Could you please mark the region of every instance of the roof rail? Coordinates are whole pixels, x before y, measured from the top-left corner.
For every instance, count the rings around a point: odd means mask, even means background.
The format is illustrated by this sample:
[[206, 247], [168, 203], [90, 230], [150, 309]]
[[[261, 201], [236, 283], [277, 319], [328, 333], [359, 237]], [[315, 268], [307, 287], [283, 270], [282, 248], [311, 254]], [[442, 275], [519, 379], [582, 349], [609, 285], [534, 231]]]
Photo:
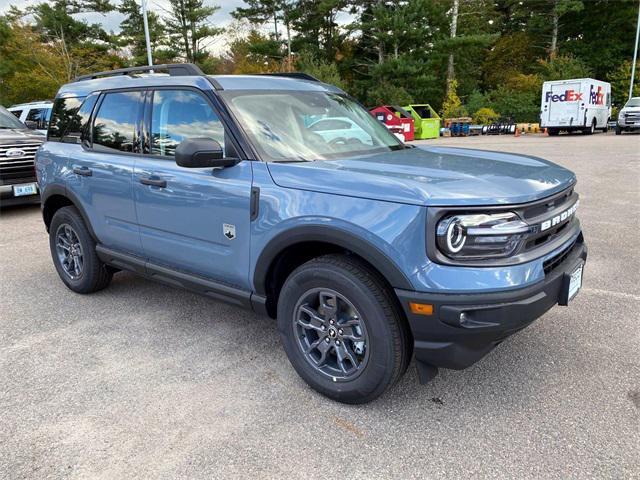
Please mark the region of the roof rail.
[[301, 72], [282, 72], [278, 73], [261, 73], [257, 75], [285, 77], [295, 78], [322, 83], [319, 79], [309, 74]]
[[183, 63], [181, 64], [167, 64], [146, 66], [132, 67], [100, 72], [79, 76], [74, 79], [75, 82], [111, 76], [124, 75], [128, 75], [134, 73], [139, 73], [153, 71], [168, 71], [170, 76], [196, 76], [205, 75], [197, 65], [189, 63]]

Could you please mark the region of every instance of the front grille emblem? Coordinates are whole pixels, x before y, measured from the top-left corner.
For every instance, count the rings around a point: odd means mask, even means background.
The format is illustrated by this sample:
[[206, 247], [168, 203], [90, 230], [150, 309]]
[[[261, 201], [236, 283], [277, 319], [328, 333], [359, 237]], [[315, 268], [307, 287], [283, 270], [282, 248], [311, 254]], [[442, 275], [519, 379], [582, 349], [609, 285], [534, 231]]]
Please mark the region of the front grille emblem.
[[10, 158], [17, 158], [25, 156], [25, 154], [24, 150], [17, 148], [9, 148], [5, 153], [6, 156]]

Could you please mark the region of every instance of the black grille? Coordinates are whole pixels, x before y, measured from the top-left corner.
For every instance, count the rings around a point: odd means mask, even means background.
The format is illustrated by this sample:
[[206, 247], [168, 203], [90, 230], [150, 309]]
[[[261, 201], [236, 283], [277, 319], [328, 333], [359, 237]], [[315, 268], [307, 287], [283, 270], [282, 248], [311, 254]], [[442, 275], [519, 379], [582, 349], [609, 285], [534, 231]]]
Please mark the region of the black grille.
[[577, 239], [567, 248], [562, 252], [551, 258], [543, 262], [543, 268], [545, 275], [546, 275], [553, 271], [557, 267], [564, 262], [571, 253], [577, 243]]
[[[19, 183], [26, 180], [35, 180], [35, 175], [34, 162], [35, 154], [42, 143], [27, 143], [25, 144], [0, 144], [0, 184], [12, 184]], [[11, 156], [11, 152], [20, 153], [16, 151], [22, 151], [23, 155], [15, 156]]]

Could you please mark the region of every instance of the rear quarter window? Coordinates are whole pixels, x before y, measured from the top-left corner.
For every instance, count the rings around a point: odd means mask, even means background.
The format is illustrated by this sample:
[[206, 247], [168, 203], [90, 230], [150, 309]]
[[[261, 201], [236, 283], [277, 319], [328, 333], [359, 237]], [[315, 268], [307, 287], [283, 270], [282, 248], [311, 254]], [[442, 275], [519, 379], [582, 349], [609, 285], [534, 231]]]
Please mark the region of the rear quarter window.
[[98, 93], [93, 93], [86, 97], [73, 97], [61, 99], [57, 99], [54, 104], [49, 126], [48, 135], [48, 141], [57, 141], [65, 143], [80, 143], [83, 136], [87, 133], [90, 117], [99, 95]]

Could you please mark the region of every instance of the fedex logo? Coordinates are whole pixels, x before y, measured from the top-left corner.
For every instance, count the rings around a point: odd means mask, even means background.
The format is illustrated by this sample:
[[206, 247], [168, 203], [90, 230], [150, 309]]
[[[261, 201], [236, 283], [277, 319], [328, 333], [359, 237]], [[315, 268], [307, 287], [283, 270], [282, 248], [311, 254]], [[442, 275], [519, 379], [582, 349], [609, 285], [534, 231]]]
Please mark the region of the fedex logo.
[[567, 90], [562, 94], [554, 94], [550, 91], [545, 93], [546, 102], [558, 102], [573, 101], [577, 101], [582, 100], [582, 92], [577, 92], [573, 90]]
[[589, 103], [592, 104], [599, 105], [603, 105], [604, 103], [604, 94], [601, 86], [597, 86], [597, 90], [594, 90], [594, 86], [592, 84], [590, 87]]

